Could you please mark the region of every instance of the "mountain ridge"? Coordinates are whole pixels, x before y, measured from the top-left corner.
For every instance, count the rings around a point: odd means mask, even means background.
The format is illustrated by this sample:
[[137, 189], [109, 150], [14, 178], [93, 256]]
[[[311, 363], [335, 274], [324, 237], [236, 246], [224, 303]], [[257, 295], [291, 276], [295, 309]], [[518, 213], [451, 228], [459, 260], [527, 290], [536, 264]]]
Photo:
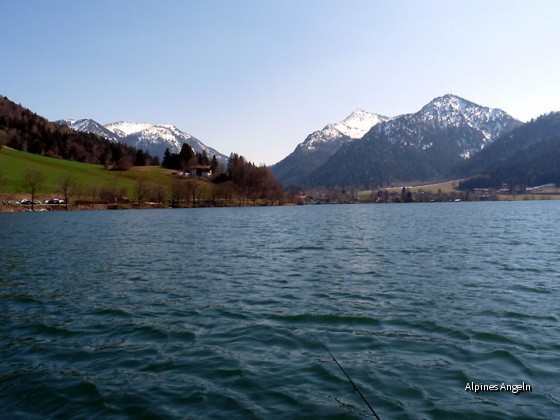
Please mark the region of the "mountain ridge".
[[206, 145], [195, 137], [179, 129], [175, 126], [170, 124], [154, 124], [143, 122], [136, 122], [120, 121], [103, 125], [91, 119], [82, 119], [78, 120], [66, 119], [57, 121], [70, 127], [78, 131], [87, 132], [91, 132], [113, 141], [117, 141], [145, 151], [155, 156], [162, 158], [166, 149], [173, 153], [179, 153], [183, 143], [187, 143], [196, 152], [202, 153], [206, 152], [211, 159], [214, 154], [223, 165], [227, 165], [228, 157], [215, 149]]
[[387, 185], [393, 182], [418, 181], [427, 181], [444, 179], [451, 171], [454, 165], [478, 152], [499, 137], [522, 124], [504, 111], [479, 105], [455, 95], [449, 94], [435, 98], [415, 113], [404, 114], [375, 125], [360, 139], [343, 145], [325, 162], [302, 180], [302, 185], [331, 187], [336, 186], [361, 186], [370, 188]]
[[274, 174], [285, 185], [296, 183], [320, 166], [344, 144], [362, 137], [373, 126], [389, 119], [389, 117], [365, 111], [359, 108], [337, 123], [326, 124], [323, 128], [308, 135], [304, 141], [298, 144], [292, 153], [271, 167]]
[[19, 151], [51, 157], [80, 162], [104, 165], [116, 170], [124, 170], [134, 163], [141, 165], [152, 164], [155, 160], [151, 155], [143, 153], [138, 154], [139, 150], [123, 143], [116, 143], [93, 133], [77, 131], [53, 122], [10, 100], [4, 96], [0, 96], [0, 147], [5, 145]]
[[560, 184], [560, 112], [552, 112], [540, 116], [522, 125], [498, 139], [472, 158], [461, 163], [456, 170], [456, 174], [470, 178], [462, 182], [460, 187], [464, 189], [475, 188], [501, 188], [505, 185], [511, 190], [550, 183]]

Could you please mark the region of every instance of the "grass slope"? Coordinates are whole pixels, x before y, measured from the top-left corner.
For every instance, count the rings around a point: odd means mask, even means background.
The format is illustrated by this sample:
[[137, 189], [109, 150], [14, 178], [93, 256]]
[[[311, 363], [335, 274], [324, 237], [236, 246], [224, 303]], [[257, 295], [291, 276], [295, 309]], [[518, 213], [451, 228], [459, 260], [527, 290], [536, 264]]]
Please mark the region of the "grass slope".
[[42, 156], [14, 150], [9, 148], [1, 148], [0, 153], [0, 193], [28, 193], [28, 189], [24, 184], [24, 175], [26, 170], [31, 169], [40, 170], [44, 175], [44, 181], [39, 190], [39, 194], [55, 194], [57, 180], [61, 175], [71, 174], [84, 187], [108, 187], [114, 185], [125, 188], [131, 196], [136, 183], [139, 179], [167, 187], [169, 183], [168, 170], [158, 167], [134, 167], [129, 171], [124, 172], [108, 171], [100, 165], [87, 164]]
[[[404, 183], [407, 187], [412, 193], [417, 193], [421, 191], [432, 193], [437, 193], [441, 191], [443, 193], [451, 193], [455, 191], [458, 184], [461, 180], [451, 180], [446, 182], [424, 185], [416, 186], [412, 186], [409, 184]], [[371, 197], [371, 195], [376, 193], [379, 190], [366, 190], [358, 192], [358, 197], [361, 199], [365, 199]], [[390, 192], [401, 192], [402, 186], [395, 187], [381, 188], [381, 190], [387, 190]]]

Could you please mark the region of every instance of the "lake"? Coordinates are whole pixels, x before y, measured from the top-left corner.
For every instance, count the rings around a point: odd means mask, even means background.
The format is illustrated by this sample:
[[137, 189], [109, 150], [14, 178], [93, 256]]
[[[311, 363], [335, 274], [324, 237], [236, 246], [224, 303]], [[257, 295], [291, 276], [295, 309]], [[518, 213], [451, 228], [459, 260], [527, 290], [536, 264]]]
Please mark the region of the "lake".
[[[560, 201], [530, 201], [526, 202], [493, 202], [153, 210], [145, 211], [100, 211], [0, 214], [0, 405], [3, 418], [73, 417], [92, 418], [367, 418], [373, 415], [330, 354], [338, 361], [380, 418], [555, 418], [560, 411]], [[514, 385], [523, 385], [521, 392], [513, 393]]]

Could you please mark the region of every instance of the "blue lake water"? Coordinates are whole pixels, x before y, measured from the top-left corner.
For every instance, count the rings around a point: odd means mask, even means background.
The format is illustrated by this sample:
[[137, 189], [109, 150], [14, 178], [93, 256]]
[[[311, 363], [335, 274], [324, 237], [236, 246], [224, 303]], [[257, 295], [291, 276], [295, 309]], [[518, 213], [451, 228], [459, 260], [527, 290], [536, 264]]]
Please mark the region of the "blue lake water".
[[[555, 418], [560, 411], [560, 201], [362, 205], [36, 213], [0, 214], [0, 418], [84, 417], [137, 418], [364, 418], [373, 415], [323, 346], [330, 350], [381, 418]], [[465, 388], [469, 385], [531, 385], [532, 392], [472, 392]]]

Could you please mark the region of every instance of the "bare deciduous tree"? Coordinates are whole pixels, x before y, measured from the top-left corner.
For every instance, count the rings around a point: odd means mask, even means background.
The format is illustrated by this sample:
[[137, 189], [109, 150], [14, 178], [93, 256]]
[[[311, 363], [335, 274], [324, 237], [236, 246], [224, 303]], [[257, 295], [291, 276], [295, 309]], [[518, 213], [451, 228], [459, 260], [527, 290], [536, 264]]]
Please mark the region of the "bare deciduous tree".
[[81, 187], [77, 180], [73, 175], [69, 174], [65, 174], [60, 176], [57, 180], [56, 187], [57, 192], [63, 195], [65, 203], [65, 210], [68, 211], [69, 200], [75, 195], [79, 193], [81, 189]]
[[152, 189], [152, 191], [153, 199], [158, 203], [158, 207], [161, 207], [163, 203], [167, 202], [167, 196], [166, 191], [162, 186], [158, 185], [154, 185]]
[[181, 203], [188, 195], [188, 191], [186, 191], [186, 182], [178, 179], [173, 179], [171, 186], [171, 207], [175, 208], [180, 207]]
[[31, 196], [31, 206], [32, 212], [34, 209], [35, 200], [37, 191], [40, 186], [44, 181], [44, 176], [43, 172], [37, 169], [27, 169], [24, 174], [24, 185], [29, 189]]
[[149, 194], [149, 186], [143, 179], [139, 179], [136, 181], [135, 188], [135, 193], [137, 201], [137, 205], [139, 206], [142, 202], [144, 202], [146, 198]]

